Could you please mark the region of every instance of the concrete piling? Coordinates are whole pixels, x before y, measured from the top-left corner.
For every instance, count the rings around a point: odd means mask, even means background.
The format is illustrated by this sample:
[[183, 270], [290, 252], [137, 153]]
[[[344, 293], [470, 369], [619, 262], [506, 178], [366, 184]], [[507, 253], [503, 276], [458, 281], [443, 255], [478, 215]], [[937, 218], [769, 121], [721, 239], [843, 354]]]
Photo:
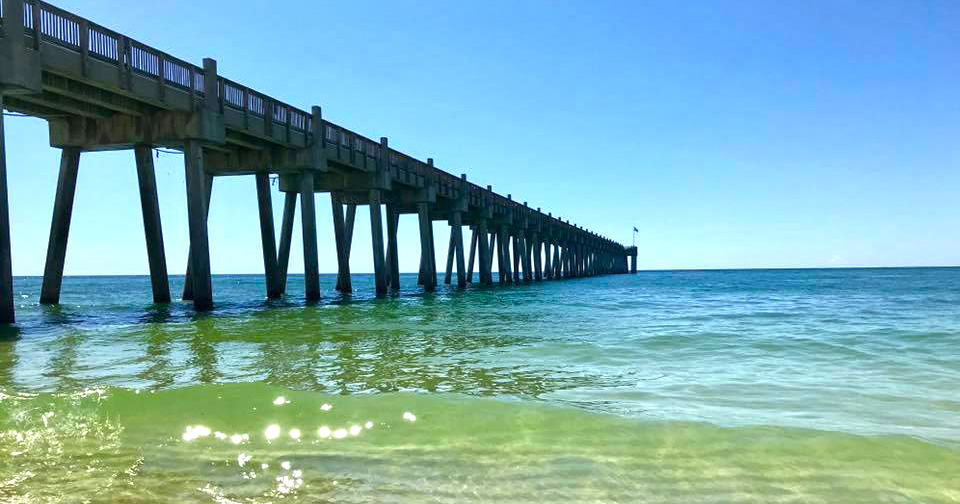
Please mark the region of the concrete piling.
[[387, 259], [386, 264], [388, 272], [388, 283], [391, 290], [395, 291], [399, 290], [400, 286], [399, 258], [398, 251], [399, 245], [398, 238], [399, 212], [395, 203], [386, 205], [388, 245], [387, 250]]
[[134, 147], [143, 223], [151, 280], [151, 284], [154, 303], [169, 303], [171, 300], [164, 246], [155, 172], [151, 146], [141, 144]]
[[189, 266], [194, 308], [199, 311], [210, 310], [213, 305], [212, 285], [207, 224], [207, 215], [209, 199], [206, 195], [211, 184], [205, 182], [204, 158], [203, 147], [199, 141], [189, 140], [185, 143], [185, 165], [189, 230], [190, 236], [190, 262]]
[[320, 300], [318, 245], [316, 227], [314, 184], [314, 177], [312, 171], [304, 171], [300, 176], [300, 195], [302, 232], [305, 280], [305, 297], [308, 302]]
[[55, 199], [40, 299], [40, 304], [55, 304], [59, 303], [67, 244], [77, 180], [79, 161], [81, 152], [79, 148], [72, 147], [62, 149], [59, 176]]
[[285, 192], [284, 205], [281, 224], [281, 233], [277, 259], [278, 267], [278, 288], [281, 294], [286, 293], [287, 276], [291, 246], [295, 214], [296, 210], [298, 193], [294, 192]]
[[3, 96], [0, 92], [0, 323], [9, 324], [15, 322], [15, 314], [13, 292], [11, 245], [6, 163], [3, 106]]
[[[188, 245], [188, 257], [181, 299], [185, 301], [192, 301], [194, 298], [194, 294], [192, 268], [192, 245]], [[210, 203], [212, 195], [213, 176], [205, 173], [202, 178], [204, 191], [204, 215], [206, 220], [209, 214]]]
[[451, 224], [450, 229], [450, 236], [448, 241], [448, 245], [446, 259], [446, 264], [444, 278], [444, 284], [449, 285], [451, 284], [452, 276], [452, 272], [455, 255], [455, 247], [454, 228]]
[[490, 249], [491, 245], [489, 241], [489, 236], [487, 228], [487, 223], [486, 219], [479, 219], [476, 225], [475, 233], [477, 237], [479, 281], [480, 285], [490, 285], [492, 282], [490, 272]]
[[385, 255], [383, 236], [380, 190], [371, 190], [369, 193], [369, 205], [371, 224], [373, 259], [375, 279], [375, 287], [377, 296], [384, 296], [387, 292], [387, 282], [384, 264]]
[[473, 283], [473, 279], [474, 263], [479, 235], [479, 234], [475, 226], [472, 230], [471, 242], [469, 251], [466, 278], [466, 283]]
[[426, 290], [433, 290], [436, 285], [436, 275], [435, 262], [433, 250], [434, 244], [432, 229], [432, 223], [429, 210], [429, 204], [425, 202], [417, 203], [420, 230], [421, 248], [421, 261], [422, 283]]
[[282, 294], [277, 257], [276, 243], [270, 186], [269, 173], [262, 172], [255, 174], [255, 178], [258, 206], [262, 250], [267, 298], [272, 299], [280, 298]]
[[457, 269], [457, 284], [459, 288], [464, 288], [467, 282], [464, 262], [464, 252], [462, 230], [462, 214], [459, 212], [454, 212], [452, 216], [452, 235], [454, 239], [454, 244]]
[[330, 196], [332, 208], [335, 242], [337, 250], [338, 269], [336, 287], [339, 292], [346, 293], [352, 293], [352, 285], [349, 262], [349, 252], [347, 243], [346, 228], [343, 212], [343, 205], [339, 193], [331, 191]]

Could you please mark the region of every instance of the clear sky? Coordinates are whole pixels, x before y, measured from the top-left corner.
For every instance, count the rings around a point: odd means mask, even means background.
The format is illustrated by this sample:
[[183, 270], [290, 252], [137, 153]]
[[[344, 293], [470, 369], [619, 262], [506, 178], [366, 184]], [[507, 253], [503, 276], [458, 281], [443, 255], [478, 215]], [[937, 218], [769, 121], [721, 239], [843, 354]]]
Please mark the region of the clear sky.
[[[321, 104], [326, 118], [373, 138], [388, 136], [392, 147], [457, 173], [628, 244], [636, 225], [641, 269], [696, 268], [959, 265], [960, 255], [960, 3], [948, 1], [689, 2], [441, 1], [167, 1], [159, 3], [58, 0], [54, 4], [199, 65], [203, 57], [217, 58], [220, 74], [305, 109]], [[132, 151], [83, 155], [66, 263], [66, 274], [144, 274], [148, 272]], [[14, 274], [42, 274], [60, 153], [48, 146], [46, 124], [41, 120], [6, 117]], [[262, 272], [253, 177], [216, 178], [209, 225], [214, 273]], [[171, 273], [182, 273], [188, 246], [182, 156], [161, 154], [156, 164], [167, 258]], [[320, 271], [337, 269], [328, 196], [317, 195]], [[360, 208], [351, 265], [355, 272], [372, 272], [368, 211]], [[419, 247], [414, 216], [401, 218], [401, 271], [417, 270]], [[298, 223], [290, 270], [302, 273]], [[437, 222], [438, 262], [445, 260], [447, 234]], [[279, 226], [282, 198], [274, 192], [275, 217]]]

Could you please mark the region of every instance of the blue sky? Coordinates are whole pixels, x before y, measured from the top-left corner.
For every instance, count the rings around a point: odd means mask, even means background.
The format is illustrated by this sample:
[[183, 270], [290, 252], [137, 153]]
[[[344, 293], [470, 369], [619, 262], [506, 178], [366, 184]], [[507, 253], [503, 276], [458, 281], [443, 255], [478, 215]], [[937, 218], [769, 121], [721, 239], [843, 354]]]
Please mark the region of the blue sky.
[[[203, 57], [217, 58], [220, 74], [305, 109], [321, 104], [326, 118], [373, 138], [389, 136], [391, 146], [484, 184], [627, 244], [636, 225], [641, 269], [692, 268], [960, 265], [960, 57], [960, 4], [953, 2], [672, 2], [459, 1], [455, 2], [189, 2], [176, 0], [157, 4], [60, 0], [57, 5], [198, 65]], [[142, 274], [148, 272], [132, 151], [83, 155], [66, 263], [66, 274]], [[6, 117], [14, 274], [42, 273], [60, 153], [49, 147], [46, 126], [41, 120]], [[217, 178], [209, 223], [214, 273], [262, 272], [253, 177]], [[188, 246], [182, 156], [161, 154], [157, 171], [167, 257], [171, 273], [182, 273]], [[328, 196], [317, 195], [320, 271], [335, 272], [336, 263]], [[372, 271], [368, 213], [360, 209], [351, 266], [357, 272]], [[401, 218], [401, 271], [416, 271], [419, 248], [413, 216]], [[448, 234], [437, 222], [438, 261], [444, 261]], [[303, 271], [299, 244], [291, 257], [291, 272]], [[282, 198], [274, 193], [275, 217], [279, 224]]]

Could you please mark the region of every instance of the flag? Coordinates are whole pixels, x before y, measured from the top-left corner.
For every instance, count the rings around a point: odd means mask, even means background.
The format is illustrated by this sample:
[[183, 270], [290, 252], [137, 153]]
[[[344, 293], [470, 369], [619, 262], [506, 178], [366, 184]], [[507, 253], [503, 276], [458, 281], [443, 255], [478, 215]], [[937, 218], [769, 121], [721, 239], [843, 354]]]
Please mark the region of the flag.
[[635, 227], [633, 227], [633, 231], [635, 232], [639, 232], [639, 230]]

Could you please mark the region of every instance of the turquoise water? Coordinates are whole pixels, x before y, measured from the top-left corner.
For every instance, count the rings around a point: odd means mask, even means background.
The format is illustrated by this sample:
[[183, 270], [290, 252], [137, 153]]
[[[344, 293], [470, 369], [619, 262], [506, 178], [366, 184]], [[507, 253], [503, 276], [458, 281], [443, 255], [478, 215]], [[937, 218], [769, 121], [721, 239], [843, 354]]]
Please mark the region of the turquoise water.
[[0, 344], [0, 501], [7, 502], [456, 502], [960, 502], [960, 268], [648, 272], [498, 288], [440, 289], [434, 294], [421, 294], [414, 276], [404, 275], [400, 294], [377, 301], [369, 276], [355, 275], [356, 293], [348, 299], [333, 293], [334, 276], [323, 277], [325, 300], [304, 307], [301, 278], [291, 277], [290, 298], [268, 304], [258, 276], [215, 276], [216, 311], [196, 316], [186, 303], [152, 306], [147, 277], [67, 277], [60, 307], [38, 306], [39, 278], [17, 278], [18, 324]]

